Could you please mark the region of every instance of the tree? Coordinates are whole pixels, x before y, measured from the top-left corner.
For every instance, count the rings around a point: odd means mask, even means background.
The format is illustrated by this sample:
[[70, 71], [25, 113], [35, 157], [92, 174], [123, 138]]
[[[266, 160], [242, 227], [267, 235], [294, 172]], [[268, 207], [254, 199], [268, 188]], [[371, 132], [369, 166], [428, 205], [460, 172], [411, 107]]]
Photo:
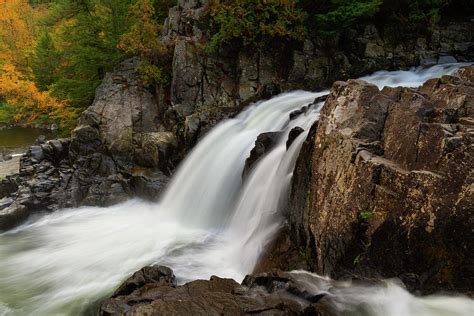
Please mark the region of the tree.
[[5, 118], [6, 115], [10, 115], [8, 118], [13, 121], [20, 122], [37, 122], [48, 123], [57, 122], [64, 126], [68, 121], [71, 115], [65, 103], [53, 97], [47, 92], [39, 91], [34, 83], [25, 78], [23, 74], [17, 70], [15, 66], [10, 64], [5, 64], [0, 69], [0, 98], [3, 104], [0, 112], [0, 117]]
[[38, 17], [39, 13], [30, 6], [26, 0], [0, 0], [0, 63], [9, 63], [15, 65], [20, 71], [29, 72], [29, 67], [30, 57], [35, 44], [36, 28], [35, 22]]
[[164, 44], [160, 41], [159, 34], [161, 27], [155, 17], [155, 9], [151, 0], [137, 0], [135, 4], [131, 7], [131, 17], [132, 23], [130, 31], [123, 35], [122, 40], [118, 47], [131, 55], [138, 55], [141, 59], [137, 69], [146, 83], [164, 83], [167, 79], [164, 73], [157, 64], [159, 56], [165, 55], [167, 50]]
[[129, 28], [127, 17], [132, 0], [83, 0], [79, 1], [65, 0], [53, 0], [48, 14], [43, 23], [54, 29], [62, 59], [61, 65], [58, 71], [58, 80], [50, 85], [51, 92], [56, 96], [69, 102], [72, 107], [79, 110], [83, 109], [92, 102], [96, 88], [107, 71], [111, 70], [127, 56], [123, 52], [116, 49], [121, 37]]
[[32, 61], [32, 68], [36, 84], [40, 90], [46, 91], [50, 85], [58, 80], [58, 68], [60, 64], [60, 54], [55, 47], [53, 40], [49, 32], [43, 32], [40, 36], [37, 43]]

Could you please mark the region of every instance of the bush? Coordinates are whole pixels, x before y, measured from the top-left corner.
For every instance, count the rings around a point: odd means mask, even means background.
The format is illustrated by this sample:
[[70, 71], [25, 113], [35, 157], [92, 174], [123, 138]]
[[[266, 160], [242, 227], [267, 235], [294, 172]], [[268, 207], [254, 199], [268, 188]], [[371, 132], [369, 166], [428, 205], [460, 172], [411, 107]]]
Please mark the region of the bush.
[[230, 43], [237, 42], [243, 46], [253, 45], [272, 40], [276, 40], [293, 41], [302, 40], [305, 34], [305, 30], [303, 24], [305, 17], [305, 13], [297, 7], [297, 1], [293, 0], [225, 0], [218, 3], [212, 3], [209, 13], [209, 26], [211, 37], [206, 47], [208, 52], [214, 52], [221, 43]]

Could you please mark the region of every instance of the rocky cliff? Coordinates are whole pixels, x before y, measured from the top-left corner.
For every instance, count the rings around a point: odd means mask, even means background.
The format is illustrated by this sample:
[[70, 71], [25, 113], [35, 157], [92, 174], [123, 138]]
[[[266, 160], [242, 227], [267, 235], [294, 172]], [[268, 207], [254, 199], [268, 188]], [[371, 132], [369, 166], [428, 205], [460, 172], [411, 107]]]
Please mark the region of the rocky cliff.
[[293, 236], [297, 243], [303, 246], [308, 255], [308, 262], [315, 272], [337, 276], [353, 276], [400, 277], [409, 287], [429, 292], [440, 289], [467, 292], [474, 290], [474, 277], [472, 273], [473, 257], [471, 253], [474, 203], [473, 186], [474, 154], [473, 150], [474, 102], [474, 67], [463, 68], [457, 75], [429, 80], [418, 89], [404, 88], [385, 88], [380, 91], [376, 86], [357, 80], [335, 83], [322, 111], [320, 120], [304, 145], [296, 165], [288, 214]]
[[170, 87], [160, 87], [158, 98], [165, 126], [177, 135], [182, 147], [191, 147], [200, 135], [220, 120], [233, 115], [250, 102], [285, 91], [296, 89], [317, 90], [330, 86], [334, 81], [355, 78], [381, 69], [392, 70], [414, 66], [470, 60], [474, 60], [474, 25], [469, 19], [453, 21], [443, 21], [430, 32], [421, 35], [409, 34], [394, 34], [392, 29], [372, 24], [363, 24], [328, 39], [313, 36], [311, 30], [303, 43], [273, 43], [273, 47], [264, 47], [257, 44], [250, 48], [221, 46], [215, 54], [205, 54], [201, 48], [210, 35], [206, 27], [206, 14], [209, 10], [210, 1], [206, 0], [179, 0], [177, 6], [171, 9], [162, 34], [163, 40], [171, 50], [173, 62]]

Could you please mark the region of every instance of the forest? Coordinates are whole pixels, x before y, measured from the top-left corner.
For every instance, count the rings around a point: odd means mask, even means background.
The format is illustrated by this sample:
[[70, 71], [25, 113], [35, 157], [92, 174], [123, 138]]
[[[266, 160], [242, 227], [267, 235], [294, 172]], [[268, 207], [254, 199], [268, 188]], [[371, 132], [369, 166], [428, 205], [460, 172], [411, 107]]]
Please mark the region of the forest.
[[[160, 32], [169, 8], [176, 4], [174, 0], [0, 0], [0, 124], [30, 124], [44, 126], [53, 124], [66, 131], [72, 128], [78, 115], [92, 102], [95, 90], [106, 73], [128, 56], [140, 56], [139, 71], [146, 84], [167, 84], [171, 47], [166, 47], [160, 40]], [[381, 23], [392, 23], [417, 31], [426, 31], [430, 24], [436, 23], [440, 15], [455, 12], [458, 6], [469, 7], [469, 1], [435, 0], [400, 1], [374, 0], [225, 0], [221, 1], [209, 1], [207, 12], [208, 41], [202, 47], [203, 54], [215, 54], [220, 45], [232, 44], [242, 45], [263, 44], [278, 39], [289, 42], [299, 42], [310, 32], [315, 36], [331, 36], [350, 27], [362, 19], [372, 19]]]

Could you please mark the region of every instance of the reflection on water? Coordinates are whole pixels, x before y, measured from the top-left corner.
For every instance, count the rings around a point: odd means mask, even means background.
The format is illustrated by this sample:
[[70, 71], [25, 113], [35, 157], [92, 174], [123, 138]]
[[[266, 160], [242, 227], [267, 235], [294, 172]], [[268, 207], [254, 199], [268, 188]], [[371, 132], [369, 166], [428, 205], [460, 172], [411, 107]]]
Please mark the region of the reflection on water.
[[24, 152], [28, 146], [34, 143], [38, 136], [43, 135], [49, 139], [54, 137], [54, 133], [52, 131], [43, 129], [35, 128], [13, 127], [9, 128], [0, 129], [0, 155], [5, 154], [19, 154]]

